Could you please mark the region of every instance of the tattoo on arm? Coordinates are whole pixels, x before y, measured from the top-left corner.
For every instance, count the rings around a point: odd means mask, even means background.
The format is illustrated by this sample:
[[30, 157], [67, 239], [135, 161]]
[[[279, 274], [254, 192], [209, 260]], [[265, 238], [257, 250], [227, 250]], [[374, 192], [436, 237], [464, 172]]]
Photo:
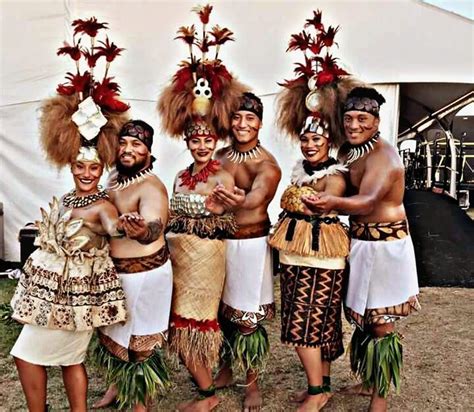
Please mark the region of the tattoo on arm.
[[163, 224], [161, 219], [159, 218], [148, 223], [147, 226], [147, 231], [146, 235], [142, 238], [140, 239], [136, 239], [142, 244], [149, 244], [157, 240], [161, 234], [163, 230]]

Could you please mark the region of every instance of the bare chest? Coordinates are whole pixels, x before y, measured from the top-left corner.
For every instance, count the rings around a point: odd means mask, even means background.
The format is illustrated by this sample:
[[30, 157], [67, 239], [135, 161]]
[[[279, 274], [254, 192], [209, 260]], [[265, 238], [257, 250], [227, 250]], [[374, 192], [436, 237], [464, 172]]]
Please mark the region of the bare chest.
[[138, 187], [133, 187], [133, 185], [130, 187], [112, 192], [111, 199], [115, 206], [118, 210], [120, 214], [137, 211], [139, 206], [139, 201], [140, 197]]
[[361, 159], [353, 164], [350, 168], [349, 177], [350, 181], [350, 185], [354, 192], [358, 192], [365, 170], [365, 159]]
[[247, 192], [251, 190], [252, 185], [258, 173], [258, 165], [254, 164], [250, 162], [240, 163], [235, 163], [230, 161], [226, 161], [223, 165], [224, 169], [228, 172], [234, 177], [235, 185], [240, 188]]

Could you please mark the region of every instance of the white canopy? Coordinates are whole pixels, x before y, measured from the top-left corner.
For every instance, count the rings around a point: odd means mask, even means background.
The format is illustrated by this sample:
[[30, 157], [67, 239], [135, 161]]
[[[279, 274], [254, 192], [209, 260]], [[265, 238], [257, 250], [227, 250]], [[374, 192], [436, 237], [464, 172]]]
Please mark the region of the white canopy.
[[[190, 10], [196, 3], [188, 1], [95, 0], [27, 1], [3, 0], [0, 4], [2, 49], [1, 58], [0, 135], [1, 139], [0, 162], [0, 200], [4, 205], [5, 237], [4, 260], [19, 261], [18, 230], [27, 222], [39, 218], [39, 206], [45, 206], [49, 199], [70, 189], [72, 184], [68, 171], [59, 172], [46, 163], [39, 147], [36, 109], [40, 100], [53, 94], [57, 84], [63, 82], [65, 73], [74, 70], [70, 60], [55, 55], [63, 40], [71, 40], [70, 22], [77, 18], [95, 17], [109, 23], [111, 40], [127, 50], [112, 64], [111, 73], [122, 87], [122, 98], [131, 104], [133, 118], [142, 118], [153, 125], [156, 131], [153, 152], [158, 159], [156, 170], [169, 189], [175, 173], [191, 161], [182, 144], [172, 141], [161, 134], [155, 104], [158, 92], [176, 70], [178, 62], [187, 57], [187, 47], [174, 39], [177, 27], [198, 22]], [[261, 136], [262, 143], [272, 151], [281, 163], [284, 178], [271, 209], [273, 217], [277, 214], [280, 194], [288, 182], [289, 171], [298, 154], [298, 148], [288, 149], [288, 144], [274, 127], [274, 95], [279, 89], [278, 82], [292, 77], [293, 63], [302, 60], [298, 53], [285, 53], [290, 34], [300, 32], [306, 19], [312, 16], [313, 8], [321, 8], [325, 24], [342, 26], [336, 38], [341, 47], [334, 52], [346, 70], [366, 81], [375, 83], [388, 100], [382, 113], [382, 129], [384, 137], [393, 142], [398, 128], [398, 82], [451, 82], [474, 83], [473, 21], [416, 1], [410, 0], [388, 1], [261, 1], [214, 1], [211, 22], [231, 29], [235, 34], [236, 41], [225, 44], [220, 54], [227, 67], [262, 97], [265, 105], [264, 126]]]

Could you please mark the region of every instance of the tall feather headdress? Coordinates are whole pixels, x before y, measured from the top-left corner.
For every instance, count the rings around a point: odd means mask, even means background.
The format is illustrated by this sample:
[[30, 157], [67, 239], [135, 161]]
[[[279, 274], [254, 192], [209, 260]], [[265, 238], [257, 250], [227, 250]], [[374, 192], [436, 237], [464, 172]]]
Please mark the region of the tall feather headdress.
[[340, 146], [345, 140], [342, 126], [341, 106], [350, 90], [363, 83], [351, 77], [345, 70], [341, 68], [336, 58], [329, 53], [329, 49], [335, 44], [334, 39], [339, 27], [328, 26], [327, 30], [322, 22], [322, 11], [313, 11], [313, 18], [307, 20], [302, 32], [292, 35], [286, 52], [298, 50], [304, 53], [304, 63], [297, 63], [294, 71], [296, 78], [292, 80], [287, 80], [279, 84], [285, 88], [277, 96], [277, 125], [292, 138], [296, 139], [306, 131], [319, 131], [329, 133], [331, 140], [336, 146]]
[[[98, 31], [107, 29], [107, 23], [98, 22], [96, 18], [73, 20], [74, 33], [72, 46], [64, 41], [64, 46], [58, 49], [57, 54], [69, 56], [75, 63], [75, 73], [69, 72], [66, 76], [67, 82], [58, 85], [56, 96], [43, 100], [40, 110], [40, 137], [49, 161], [59, 167], [63, 167], [79, 158], [86, 160], [97, 160], [109, 166], [115, 163], [116, 153], [118, 146], [118, 134], [122, 126], [128, 119], [129, 106], [119, 99], [120, 86], [108, 75], [111, 62], [125, 50], [117, 47], [107, 36], [104, 40], [97, 40]], [[104, 74], [101, 79], [95, 76], [98, 63], [106, 61]], [[86, 47], [81, 43], [87, 35], [90, 39], [90, 46]], [[81, 67], [85, 62], [87, 69], [81, 72]]]
[[[219, 58], [220, 47], [228, 41], [234, 41], [233, 34], [229, 29], [214, 25], [211, 30], [207, 29], [213, 6], [207, 5], [193, 8], [192, 11], [197, 13], [202, 24], [202, 31], [200, 36], [194, 25], [179, 27], [176, 39], [180, 39], [189, 46], [189, 59], [180, 62], [180, 68], [173, 77], [169, 85], [165, 87], [158, 100], [157, 109], [162, 119], [163, 128], [166, 133], [175, 138], [188, 137], [195, 135], [211, 135], [216, 138], [223, 139], [227, 138], [230, 132], [230, 115], [238, 109], [241, 96], [248, 89], [242, 84], [236, 80]], [[196, 49], [200, 52], [200, 57], [195, 53]]]

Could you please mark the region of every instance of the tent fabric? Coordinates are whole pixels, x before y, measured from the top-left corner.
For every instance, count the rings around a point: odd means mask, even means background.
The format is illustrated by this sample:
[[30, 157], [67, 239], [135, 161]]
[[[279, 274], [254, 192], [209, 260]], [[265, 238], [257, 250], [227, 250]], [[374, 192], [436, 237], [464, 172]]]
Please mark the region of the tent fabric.
[[[53, 195], [59, 195], [71, 189], [73, 183], [68, 170], [58, 171], [46, 162], [38, 141], [37, 109], [41, 100], [54, 94], [56, 85], [63, 82], [66, 72], [75, 69], [68, 58], [55, 56], [64, 39], [71, 41], [71, 21], [76, 18], [97, 17], [99, 21], [109, 22], [109, 38], [126, 51], [111, 65], [111, 73], [122, 87], [122, 98], [131, 104], [133, 118], [143, 118], [155, 128], [156, 135], [153, 152], [157, 158], [156, 171], [170, 190], [176, 172], [190, 163], [191, 159], [183, 144], [172, 140], [162, 134], [155, 108], [158, 93], [188, 53], [185, 45], [173, 40], [178, 27], [198, 22], [190, 10], [196, 3], [189, 1], [103, 0], [23, 1], [5, 0], [0, 3], [1, 56], [0, 67], [0, 202], [4, 203], [5, 249], [4, 260], [19, 261], [20, 247], [17, 238], [19, 230], [25, 223], [39, 218], [39, 206], [45, 207]], [[341, 47], [333, 52], [348, 71], [368, 82], [375, 83], [387, 99], [381, 115], [383, 136], [393, 143], [398, 130], [399, 82], [455, 82], [472, 83], [474, 70], [473, 22], [411, 0], [375, 2], [369, 0], [353, 1], [266, 1], [215, 1], [210, 23], [228, 27], [235, 33], [236, 41], [225, 45], [219, 53], [227, 67], [262, 97], [265, 107], [262, 143], [275, 155], [283, 169], [283, 179], [270, 211], [274, 220], [279, 210], [279, 197], [288, 182], [291, 168], [300, 150], [284, 139], [274, 125], [274, 98], [279, 89], [278, 82], [292, 77], [293, 63], [301, 59], [298, 53], [285, 53], [290, 34], [300, 31], [315, 6], [322, 9], [324, 22], [328, 25], [341, 25], [337, 40]]]

